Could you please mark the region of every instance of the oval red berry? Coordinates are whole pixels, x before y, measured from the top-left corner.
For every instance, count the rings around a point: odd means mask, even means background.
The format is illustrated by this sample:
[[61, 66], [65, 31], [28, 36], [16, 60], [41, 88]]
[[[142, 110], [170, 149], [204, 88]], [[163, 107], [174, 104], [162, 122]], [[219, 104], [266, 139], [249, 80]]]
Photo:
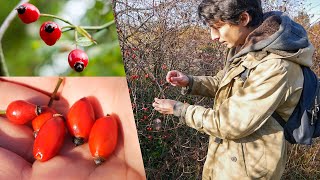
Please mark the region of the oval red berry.
[[32, 120], [38, 116], [41, 112], [41, 110], [40, 106], [38, 106], [23, 100], [17, 100], [12, 102], [8, 105], [8, 106], [6, 110], [6, 117], [12, 122], [16, 124], [24, 124]]
[[94, 124], [91, 130], [90, 136], [89, 139], [89, 145], [90, 151], [94, 159], [95, 163], [99, 165], [103, 162], [112, 154], [116, 147], [118, 139], [118, 126], [116, 118], [112, 116], [104, 116], [106, 117], [99, 118]]
[[24, 3], [16, 8], [18, 15], [22, 22], [26, 23], [27, 24], [34, 22], [38, 20], [40, 16], [40, 12], [37, 7], [29, 3]]
[[66, 132], [64, 122], [62, 118], [60, 117], [53, 117], [45, 123], [44, 124], [41, 128], [34, 142], [33, 153], [34, 158], [40, 161], [46, 161], [50, 159], [56, 155], [60, 150], [62, 147], [64, 140]]
[[87, 67], [89, 59], [88, 58], [87, 54], [83, 51], [79, 49], [75, 49], [70, 52], [68, 56], [68, 62], [71, 68], [78, 72], [81, 72]]
[[69, 110], [67, 114], [67, 127], [69, 131], [69, 133], [74, 137], [73, 141], [75, 145], [80, 145], [87, 141], [89, 137], [91, 129], [95, 121], [95, 117], [93, 108], [89, 101], [86, 97], [84, 97], [74, 103]]
[[61, 36], [61, 28], [54, 22], [49, 21], [44, 23], [43, 23], [40, 28], [40, 36], [43, 41], [48, 45], [51, 46], [55, 44], [60, 38]]
[[34, 132], [34, 136], [36, 137], [38, 132], [44, 123], [50, 119], [54, 117], [55, 113], [56, 114], [58, 113], [53, 109], [49, 107], [42, 107], [42, 113], [38, 116], [32, 120], [32, 125]]

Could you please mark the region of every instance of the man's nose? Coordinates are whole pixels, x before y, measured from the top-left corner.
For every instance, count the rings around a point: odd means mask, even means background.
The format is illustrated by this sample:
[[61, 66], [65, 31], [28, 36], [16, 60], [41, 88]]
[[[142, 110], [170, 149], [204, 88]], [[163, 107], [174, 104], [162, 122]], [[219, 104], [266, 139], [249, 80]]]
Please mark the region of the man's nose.
[[214, 28], [210, 28], [211, 39], [214, 41], [218, 41], [220, 38], [219, 32], [215, 29]]

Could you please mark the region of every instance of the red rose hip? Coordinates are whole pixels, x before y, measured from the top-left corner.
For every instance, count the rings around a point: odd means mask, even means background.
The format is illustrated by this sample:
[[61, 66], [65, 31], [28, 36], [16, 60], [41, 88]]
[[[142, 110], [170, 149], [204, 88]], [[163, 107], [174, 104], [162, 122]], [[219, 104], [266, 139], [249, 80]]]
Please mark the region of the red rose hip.
[[87, 66], [89, 61], [88, 58], [87, 54], [83, 51], [79, 49], [75, 49], [70, 52], [68, 58], [68, 62], [71, 68], [78, 72], [82, 72]]
[[66, 131], [63, 119], [60, 117], [54, 117], [52, 118], [46, 122], [44, 124], [41, 128], [34, 142], [33, 150], [33, 154], [34, 158], [40, 161], [46, 161], [50, 159], [56, 155], [60, 150], [63, 144], [66, 132]]
[[112, 116], [108, 115], [106, 116], [98, 119], [94, 124], [91, 130], [91, 131], [89, 139], [89, 145], [90, 151], [94, 159], [94, 162], [98, 165], [99, 165], [105, 161], [112, 153], [115, 149], [117, 144], [118, 138], [118, 126], [116, 118]]
[[42, 113], [38, 116], [32, 120], [32, 125], [34, 132], [34, 137], [36, 137], [38, 133], [38, 132], [44, 123], [55, 116], [63, 116], [59, 114], [57, 114], [57, 112], [55, 110], [49, 107], [45, 106], [46, 107], [42, 107]]
[[69, 131], [69, 132], [73, 137], [73, 143], [77, 146], [82, 144], [88, 140], [90, 133], [92, 127], [95, 121], [95, 117], [93, 108], [89, 101], [86, 97], [84, 97], [74, 103], [69, 110], [67, 114], [67, 127]]
[[12, 122], [16, 124], [24, 124], [32, 120], [38, 116], [41, 112], [41, 107], [28, 102], [23, 100], [18, 100], [11, 102], [8, 106], [6, 110], [6, 117]]
[[21, 5], [17, 8], [16, 9], [18, 13], [19, 18], [26, 24], [28, 24], [34, 22], [38, 20], [40, 16], [40, 12], [39, 12], [38, 8], [33, 5], [29, 3], [26, 3]]
[[54, 22], [49, 21], [44, 23], [43, 23], [41, 27], [40, 28], [40, 36], [43, 41], [48, 45], [51, 46], [53, 45], [60, 39], [61, 35], [61, 28]]

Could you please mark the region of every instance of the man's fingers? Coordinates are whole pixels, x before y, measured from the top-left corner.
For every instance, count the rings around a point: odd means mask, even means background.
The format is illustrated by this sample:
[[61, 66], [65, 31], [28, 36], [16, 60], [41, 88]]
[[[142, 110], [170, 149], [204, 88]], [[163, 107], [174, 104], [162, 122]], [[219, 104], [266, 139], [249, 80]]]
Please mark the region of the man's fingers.
[[182, 78], [178, 77], [171, 77], [171, 82], [176, 82], [180, 80]]
[[0, 144], [2, 148], [6, 149], [15, 153], [23, 158], [29, 162], [33, 162], [34, 160], [32, 152], [33, 148], [34, 137], [33, 136], [33, 132], [31, 128], [27, 126], [23, 125], [16, 125], [8, 121], [7, 119], [0, 117]]
[[1, 161], [0, 166], [0, 179], [19, 179], [23, 180], [26, 179], [30, 179], [31, 175], [31, 164], [24, 160], [23, 158], [16, 154], [8, 150], [1, 147], [0, 148], [0, 157]]
[[157, 107], [158, 107], [158, 103], [154, 102], [152, 105], [154, 108]]
[[178, 75], [178, 71], [174, 70], [173, 71], [169, 71], [166, 76], [166, 81], [170, 83], [172, 81], [172, 77], [176, 77]]

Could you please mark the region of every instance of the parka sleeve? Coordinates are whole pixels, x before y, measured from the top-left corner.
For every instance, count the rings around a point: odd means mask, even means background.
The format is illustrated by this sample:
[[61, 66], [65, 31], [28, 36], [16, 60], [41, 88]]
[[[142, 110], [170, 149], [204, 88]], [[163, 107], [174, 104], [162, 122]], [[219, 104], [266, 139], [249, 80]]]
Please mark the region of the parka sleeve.
[[238, 139], [250, 135], [261, 127], [272, 114], [278, 106], [281, 100], [285, 95], [288, 88], [287, 81], [287, 69], [282, 64], [280, 59], [274, 61], [270, 60], [263, 62], [250, 72], [250, 74], [243, 87], [241, 88], [228, 98], [215, 110], [195, 105], [184, 104], [180, 102], [176, 104], [174, 112], [175, 115], [180, 117], [189, 126], [210, 135], [218, 137], [222, 139]]
[[223, 78], [224, 72], [225, 71], [221, 70], [214, 76], [188, 76], [190, 81], [190, 86], [188, 90], [182, 89], [182, 94], [187, 94], [204, 96], [209, 97], [214, 97], [217, 90], [219, 86], [221, 79]]

